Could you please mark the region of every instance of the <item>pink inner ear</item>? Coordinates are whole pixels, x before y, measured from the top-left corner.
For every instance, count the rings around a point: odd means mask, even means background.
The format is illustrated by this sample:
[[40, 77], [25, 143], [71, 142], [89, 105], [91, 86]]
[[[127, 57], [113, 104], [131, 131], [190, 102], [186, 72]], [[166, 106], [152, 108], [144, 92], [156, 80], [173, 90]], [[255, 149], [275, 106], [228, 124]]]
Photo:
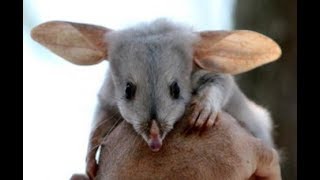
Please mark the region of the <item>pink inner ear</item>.
[[202, 59], [203, 60], [201, 60], [194, 58], [194, 60], [193, 60], [196, 65], [201, 69], [207, 70], [213, 72], [222, 73], [226, 73], [227, 69], [226, 71], [223, 67], [222, 68], [220, 64], [215, 63], [215, 61]]
[[69, 22], [57, 21], [52, 21], [50, 22], [44, 23], [34, 28], [31, 35], [33, 39], [49, 49], [56, 54], [71, 62], [72, 63], [80, 65], [87, 65], [96, 64], [107, 58], [107, 43], [104, 38], [105, 34], [112, 30], [99, 26]]
[[248, 71], [262, 65], [273, 61], [279, 58], [281, 54], [281, 50], [279, 46], [271, 39], [263, 35], [256, 32], [244, 30], [240, 30], [236, 31], [229, 31], [231, 32], [222, 31], [200, 32], [200, 40], [194, 47], [194, 60], [197, 65], [202, 68], [211, 71], [219, 72], [224, 73], [237, 74]]

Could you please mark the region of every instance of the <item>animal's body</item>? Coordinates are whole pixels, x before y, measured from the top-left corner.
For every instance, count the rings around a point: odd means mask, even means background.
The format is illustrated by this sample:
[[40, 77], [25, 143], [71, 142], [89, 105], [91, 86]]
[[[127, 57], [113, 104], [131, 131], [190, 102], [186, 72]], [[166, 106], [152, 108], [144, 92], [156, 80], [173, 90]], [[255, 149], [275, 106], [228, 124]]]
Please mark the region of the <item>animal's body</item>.
[[[98, 148], [103, 140], [120, 122], [124, 120], [131, 124], [135, 130], [148, 144], [152, 151], [159, 151], [166, 135], [174, 128], [174, 124], [187, 112], [190, 126], [194, 129], [202, 130], [213, 126], [218, 113], [222, 110], [226, 111], [239, 121], [244, 128], [267, 144], [273, 146], [271, 134], [272, 123], [268, 112], [248, 99], [241, 91], [231, 75], [251, 69], [268, 61], [276, 59], [280, 53], [279, 49], [273, 41], [264, 36], [250, 31], [220, 32], [210, 32], [194, 33], [192, 29], [177, 25], [165, 20], [158, 20], [149, 24], [145, 24], [120, 31], [105, 31], [104, 39], [98, 41], [104, 43], [95, 43], [98, 49], [106, 56], [110, 63], [110, 69], [99, 93], [99, 100], [93, 125], [88, 148], [87, 164], [87, 172], [92, 179], [95, 175], [96, 167], [95, 155]], [[251, 44], [252, 37], [265, 42], [265, 44], [272, 46], [274, 50], [266, 53], [259, 45]], [[76, 57], [67, 55], [66, 59], [77, 64], [83, 63], [83, 57]], [[90, 27], [85, 29], [83, 25], [72, 24], [72, 27], [79, 28], [81, 33], [91, 33]], [[89, 36], [83, 36], [94, 42], [97, 41]], [[101, 60], [90, 59], [89, 53], [88, 58], [96, 63]], [[101, 47], [106, 47], [105, 53]], [[66, 54], [63, 50], [62, 55]]]

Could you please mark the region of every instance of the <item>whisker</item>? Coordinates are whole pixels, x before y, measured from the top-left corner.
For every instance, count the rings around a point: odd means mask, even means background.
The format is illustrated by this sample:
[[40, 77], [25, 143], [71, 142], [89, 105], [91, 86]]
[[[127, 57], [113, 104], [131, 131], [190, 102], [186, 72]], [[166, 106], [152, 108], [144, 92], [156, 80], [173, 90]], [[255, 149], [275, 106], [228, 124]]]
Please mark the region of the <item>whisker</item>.
[[[108, 135], [113, 131], [116, 126], [122, 119], [120, 116], [108, 131], [105, 135], [104, 134], [100, 143], [96, 145], [91, 147], [90, 150], [91, 151], [97, 148], [99, 148], [99, 146], [101, 146], [105, 141]], [[108, 121], [106, 120], [104, 121], [102, 122], [104, 123], [100, 123], [99, 126], [101, 126]]]
[[123, 121], [122, 117], [119, 117], [113, 125], [109, 130], [104, 137], [108, 136], [114, 129], [119, 123], [122, 119]]
[[94, 126], [95, 129], [100, 127], [101, 126], [115, 117], [118, 113], [119, 112], [115, 112], [110, 116], [112, 117], [107, 117], [103, 119], [104, 120], [97, 122], [99, 123]]
[[166, 117], [167, 118], [169, 114], [172, 114], [170, 113], [174, 111], [172, 110], [176, 110], [174, 108], [170, 108], [174, 105], [172, 103], [169, 107], [170, 110], [169, 113], [168, 112], [163, 120], [164, 121], [166, 121]]

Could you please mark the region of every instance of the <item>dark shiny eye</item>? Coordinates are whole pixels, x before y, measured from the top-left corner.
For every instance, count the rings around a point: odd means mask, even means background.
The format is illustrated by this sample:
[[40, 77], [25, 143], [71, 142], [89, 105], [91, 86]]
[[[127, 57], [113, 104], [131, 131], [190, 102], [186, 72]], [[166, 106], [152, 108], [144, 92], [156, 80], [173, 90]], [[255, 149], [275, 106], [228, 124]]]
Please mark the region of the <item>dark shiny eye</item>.
[[180, 96], [180, 90], [179, 86], [175, 80], [169, 87], [170, 91], [170, 94], [173, 99], [178, 99]]
[[128, 100], [129, 100], [133, 99], [134, 95], [135, 95], [136, 87], [133, 83], [129, 82], [126, 84], [125, 94], [125, 98]]

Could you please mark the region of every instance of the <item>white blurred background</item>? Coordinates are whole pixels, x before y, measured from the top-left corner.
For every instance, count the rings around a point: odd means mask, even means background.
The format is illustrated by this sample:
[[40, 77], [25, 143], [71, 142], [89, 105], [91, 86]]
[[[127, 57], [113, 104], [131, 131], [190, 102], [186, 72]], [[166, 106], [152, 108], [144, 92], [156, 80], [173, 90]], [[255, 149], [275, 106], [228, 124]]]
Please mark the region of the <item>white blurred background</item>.
[[108, 63], [104, 62], [93, 66], [76, 66], [55, 55], [31, 39], [30, 30], [38, 24], [52, 20], [61, 20], [95, 24], [105, 26], [117, 30], [141, 22], [153, 20], [159, 17], [164, 17], [193, 26], [195, 30], [233, 29], [232, 16], [232, 7], [235, 0], [157, 0], [153, 1], [143, 0], [127, 1], [119, 0], [24, 0], [23, 9], [23, 89], [23, 106], [24, 110], [23, 121], [23, 179], [28, 180], [58, 180], [69, 179], [73, 173], [85, 173], [85, 153], [96, 101], [96, 95], [108, 68]]

